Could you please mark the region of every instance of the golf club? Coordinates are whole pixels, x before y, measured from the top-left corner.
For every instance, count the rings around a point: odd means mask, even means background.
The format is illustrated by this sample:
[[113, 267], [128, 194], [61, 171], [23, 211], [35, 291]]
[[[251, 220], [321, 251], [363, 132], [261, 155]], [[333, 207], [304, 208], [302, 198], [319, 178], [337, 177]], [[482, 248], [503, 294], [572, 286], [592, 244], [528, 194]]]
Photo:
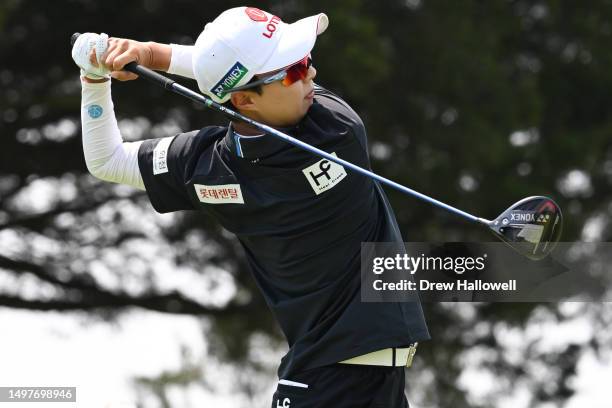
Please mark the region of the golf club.
[[[233, 119], [242, 121], [262, 131], [356, 172], [371, 178], [402, 192], [417, 198], [460, 216], [470, 221], [486, 225], [493, 233], [497, 237], [521, 254], [535, 261], [544, 258], [553, 250], [560, 238], [562, 229], [562, 215], [560, 207], [551, 199], [543, 196], [536, 196], [525, 198], [512, 205], [493, 221], [478, 217], [432, 198], [349, 162], [294, 138], [267, 125], [259, 123], [228, 108], [199, 93], [195, 92], [156, 72], [132, 62], [125, 65], [124, 70], [134, 73], [169, 90], [222, 113]], [[72, 45], [81, 33], [76, 33], [71, 36]]]

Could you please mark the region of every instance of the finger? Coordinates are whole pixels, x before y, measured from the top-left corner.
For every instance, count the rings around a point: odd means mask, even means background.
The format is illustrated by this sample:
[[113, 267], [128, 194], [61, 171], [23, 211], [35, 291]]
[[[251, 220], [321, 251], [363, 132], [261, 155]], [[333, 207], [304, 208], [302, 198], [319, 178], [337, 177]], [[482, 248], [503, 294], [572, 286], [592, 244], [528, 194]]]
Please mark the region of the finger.
[[117, 66], [116, 62], [116, 58], [124, 52], [124, 50], [120, 47], [116, 47], [118, 48], [113, 49], [107, 56], [105, 60], [105, 65], [114, 71], [119, 70], [123, 67], [121, 66]]
[[108, 46], [106, 50], [102, 55], [100, 59], [101, 61], [105, 62], [109, 54], [114, 51], [117, 47], [118, 46], [117, 41], [110, 41], [115, 39], [109, 39]]
[[113, 37], [109, 39], [109, 46], [104, 56], [104, 64], [112, 70], [116, 56], [119, 55], [127, 49], [126, 44], [124, 40]]
[[92, 48], [90, 51], [89, 60], [92, 65], [96, 67], [99, 67], [99, 63], [98, 63], [96, 54], [95, 49]]
[[133, 53], [128, 52], [124, 52], [117, 57], [114, 62], [113, 69], [116, 70], [120, 70], [127, 64], [134, 61], [138, 63], [138, 56]]
[[105, 65], [111, 68], [112, 71], [118, 71], [123, 69], [125, 65], [131, 62], [140, 63], [139, 59], [140, 59], [139, 49], [132, 45], [134, 41], [118, 38], [111, 38], [110, 41], [112, 45], [109, 49], [105, 61]]
[[111, 73], [111, 77], [120, 81], [136, 80], [139, 76], [131, 72], [125, 71], [114, 71]]

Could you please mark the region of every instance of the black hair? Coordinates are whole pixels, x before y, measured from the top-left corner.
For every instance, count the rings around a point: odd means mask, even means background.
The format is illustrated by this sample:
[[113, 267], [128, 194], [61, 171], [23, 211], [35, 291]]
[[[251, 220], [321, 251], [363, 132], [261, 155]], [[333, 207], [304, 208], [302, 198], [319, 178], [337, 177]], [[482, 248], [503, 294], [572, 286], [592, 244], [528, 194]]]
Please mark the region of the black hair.
[[[262, 86], [263, 85], [258, 85], [250, 89], [251, 90], [255, 92], [259, 95], [261, 95], [263, 91]], [[260, 79], [256, 76], [258, 75], [254, 75], [249, 81], [246, 85], [248, 85]]]
[[[252, 91], [260, 95], [263, 93], [262, 85], [258, 85], [254, 87], [246, 90], [244, 91]], [[231, 102], [231, 100], [228, 100], [228, 101], [222, 104], [224, 106], [228, 108], [232, 108], [232, 109], [236, 108]], [[258, 80], [257, 76], [255, 74], [251, 79], [246, 85], [250, 84]]]

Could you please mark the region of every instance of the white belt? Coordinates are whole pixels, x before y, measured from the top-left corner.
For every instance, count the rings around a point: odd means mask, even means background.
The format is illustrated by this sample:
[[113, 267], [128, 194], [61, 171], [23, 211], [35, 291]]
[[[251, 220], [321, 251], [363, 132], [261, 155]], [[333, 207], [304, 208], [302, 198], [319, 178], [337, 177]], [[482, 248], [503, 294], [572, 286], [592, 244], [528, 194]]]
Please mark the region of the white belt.
[[363, 355], [340, 361], [340, 363], [346, 364], [367, 365], [400, 367], [403, 366], [410, 367], [412, 363], [418, 344], [416, 341], [407, 348], [390, 348], [379, 350]]

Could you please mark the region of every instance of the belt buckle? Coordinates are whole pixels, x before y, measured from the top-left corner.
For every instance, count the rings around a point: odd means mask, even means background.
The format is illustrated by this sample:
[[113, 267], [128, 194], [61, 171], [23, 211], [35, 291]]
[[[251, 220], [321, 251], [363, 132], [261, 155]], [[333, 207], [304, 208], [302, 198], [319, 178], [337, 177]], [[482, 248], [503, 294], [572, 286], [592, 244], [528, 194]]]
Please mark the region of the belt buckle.
[[410, 367], [412, 365], [413, 359], [416, 353], [417, 345], [418, 347], [418, 342], [414, 342], [416, 343], [411, 344], [409, 348], [408, 356], [406, 364], [406, 367]]

